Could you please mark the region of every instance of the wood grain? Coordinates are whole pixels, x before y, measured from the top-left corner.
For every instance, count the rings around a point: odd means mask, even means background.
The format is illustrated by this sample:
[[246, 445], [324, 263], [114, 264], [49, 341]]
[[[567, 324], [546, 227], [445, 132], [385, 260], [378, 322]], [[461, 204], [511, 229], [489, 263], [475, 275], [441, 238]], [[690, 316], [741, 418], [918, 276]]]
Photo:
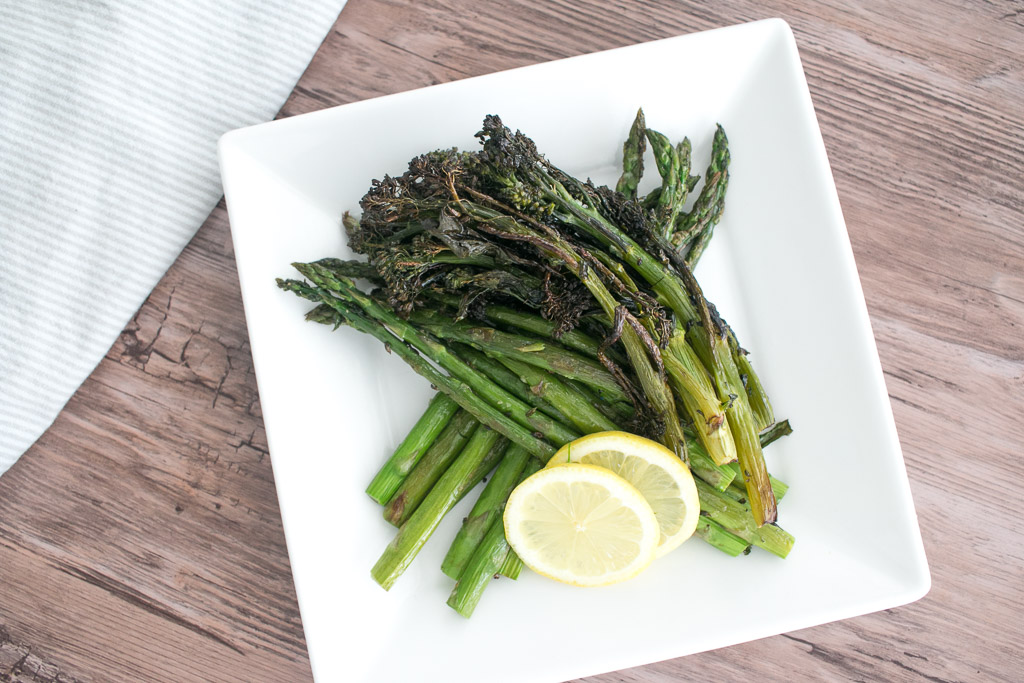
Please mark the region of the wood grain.
[[[282, 111], [283, 116], [493, 71], [769, 16], [783, 16], [794, 29], [846, 218], [902, 443], [933, 576], [932, 593], [909, 606], [699, 655], [585, 679], [589, 682], [768, 679], [811, 680], [1019, 680], [1024, 663], [1024, 486], [1024, 131], [1024, 7], [1010, 0], [798, 3], [789, 0], [697, 2], [596, 1], [351, 0]], [[225, 213], [218, 207], [54, 425], [0, 482], [0, 681], [211, 680], [308, 680], [310, 675], [270, 468]]]

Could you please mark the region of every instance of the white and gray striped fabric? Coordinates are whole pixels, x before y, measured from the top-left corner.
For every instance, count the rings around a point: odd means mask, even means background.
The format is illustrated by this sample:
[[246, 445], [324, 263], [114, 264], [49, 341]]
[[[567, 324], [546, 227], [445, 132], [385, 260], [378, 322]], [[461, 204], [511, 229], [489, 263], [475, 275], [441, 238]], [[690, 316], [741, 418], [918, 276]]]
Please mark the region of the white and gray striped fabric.
[[63, 0], [0, 0], [0, 474], [7, 470], [46, 429], [108, 349], [222, 195], [215, 152], [218, 136], [231, 129], [271, 119], [278, 111], [342, 9], [345, 0]]

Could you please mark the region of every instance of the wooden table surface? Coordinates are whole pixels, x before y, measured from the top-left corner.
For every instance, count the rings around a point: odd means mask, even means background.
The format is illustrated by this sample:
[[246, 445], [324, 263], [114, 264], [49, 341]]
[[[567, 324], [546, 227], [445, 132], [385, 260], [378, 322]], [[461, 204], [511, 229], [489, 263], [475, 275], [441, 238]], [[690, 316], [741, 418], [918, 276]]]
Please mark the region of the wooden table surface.
[[[933, 576], [930, 595], [908, 606], [699, 655], [586, 679], [591, 682], [760, 679], [981, 681], [1021, 680], [1024, 658], [1024, 303], [1024, 7], [1019, 0], [923, 0], [802, 3], [792, 0], [695, 2], [601, 1], [351, 0], [282, 111], [285, 116], [478, 74], [766, 17], [782, 16], [795, 32], [849, 229], [893, 407]], [[212, 680], [302, 681], [310, 674], [276, 499], [225, 212], [218, 207], [51, 429], [0, 481], [0, 681]]]

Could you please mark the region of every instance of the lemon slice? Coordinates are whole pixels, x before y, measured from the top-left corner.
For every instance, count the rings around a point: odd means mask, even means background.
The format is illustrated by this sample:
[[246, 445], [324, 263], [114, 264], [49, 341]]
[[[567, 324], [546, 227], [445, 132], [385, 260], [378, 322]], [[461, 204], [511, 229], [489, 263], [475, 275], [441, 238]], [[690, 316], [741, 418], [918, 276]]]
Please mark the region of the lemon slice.
[[506, 538], [523, 563], [538, 573], [559, 581], [579, 586], [594, 586], [610, 584], [634, 577], [651, 563], [660, 538], [658, 523], [650, 506], [639, 492], [628, 482], [604, 468], [581, 464], [569, 464], [540, 470], [520, 483], [509, 497], [504, 514]]
[[658, 558], [676, 548], [693, 534], [697, 524], [700, 510], [697, 489], [688, 467], [663, 445], [639, 436], [624, 432], [610, 431], [587, 435], [562, 447], [549, 461], [548, 466], [569, 462], [595, 465], [608, 469], [631, 483], [644, 497], [651, 507], [659, 523], [661, 538], [656, 554]]

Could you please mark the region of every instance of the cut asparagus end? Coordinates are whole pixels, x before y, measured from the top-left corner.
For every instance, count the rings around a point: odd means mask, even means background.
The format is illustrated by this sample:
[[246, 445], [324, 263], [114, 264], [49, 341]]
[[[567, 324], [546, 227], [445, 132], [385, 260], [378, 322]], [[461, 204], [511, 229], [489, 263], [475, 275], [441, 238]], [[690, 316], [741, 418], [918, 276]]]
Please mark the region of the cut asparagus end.
[[728, 531], [718, 523], [703, 514], [699, 519], [695, 535], [703, 540], [713, 547], [733, 557], [749, 552], [750, 544], [734, 534]]
[[439, 391], [430, 401], [426, 410], [388, 460], [382, 467], [366, 489], [371, 498], [384, 505], [394, 494], [409, 473], [431, 446], [454, 415], [459, 409], [458, 403]]

